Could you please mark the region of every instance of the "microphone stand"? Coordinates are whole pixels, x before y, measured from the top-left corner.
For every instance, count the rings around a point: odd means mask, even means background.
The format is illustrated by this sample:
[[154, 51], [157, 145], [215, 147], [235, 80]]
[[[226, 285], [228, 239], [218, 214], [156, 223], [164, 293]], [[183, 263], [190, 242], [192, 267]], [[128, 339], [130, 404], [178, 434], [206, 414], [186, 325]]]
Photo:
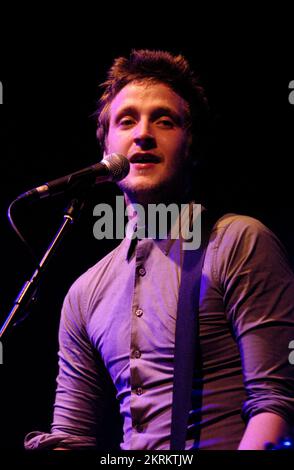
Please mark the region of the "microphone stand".
[[27, 307], [32, 300], [42, 276], [46, 269], [50, 261], [64, 237], [69, 231], [71, 227], [78, 217], [84, 205], [85, 197], [81, 196], [77, 196], [76, 198], [73, 198], [68, 206], [65, 210], [63, 218], [64, 218], [63, 222], [59, 228], [45, 253], [42, 258], [37, 268], [34, 272], [30, 280], [26, 281], [14, 302], [13, 307], [0, 330], [0, 340], [6, 334], [15, 323], [11, 324], [13, 319], [19, 312]]

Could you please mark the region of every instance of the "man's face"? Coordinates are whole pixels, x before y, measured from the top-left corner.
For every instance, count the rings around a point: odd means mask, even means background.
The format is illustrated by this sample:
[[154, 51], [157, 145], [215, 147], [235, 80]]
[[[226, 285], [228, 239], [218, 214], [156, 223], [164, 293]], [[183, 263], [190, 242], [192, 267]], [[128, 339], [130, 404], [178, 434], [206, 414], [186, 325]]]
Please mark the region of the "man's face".
[[147, 198], [151, 203], [153, 198], [170, 198], [182, 191], [183, 174], [188, 153], [190, 136], [185, 127], [185, 118], [187, 114], [187, 102], [166, 85], [161, 83], [132, 82], [124, 87], [114, 98], [110, 107], [110, 117], [109, 130], [106, 141], [106, 152], [111, 153], [115, 152], [123, 155], [130, 160], [130, 171], [126, 178], [119, 183], [120, 188], [127, 194], [131, 200], [139, 201]]

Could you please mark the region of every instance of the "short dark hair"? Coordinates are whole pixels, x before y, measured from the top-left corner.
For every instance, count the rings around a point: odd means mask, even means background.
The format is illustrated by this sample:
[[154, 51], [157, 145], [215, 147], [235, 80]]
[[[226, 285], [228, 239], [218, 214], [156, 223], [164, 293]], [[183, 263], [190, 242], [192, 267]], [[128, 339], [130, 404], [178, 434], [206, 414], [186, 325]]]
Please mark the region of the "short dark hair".
[[174, 55], [167, 51], [155, 50], [132, 50], [129, 57], [120, 57], [114, 60], [114, 62], [108, 73], [107, 80], [101, 86], [104, 91], [98, 103], [98, 108], [96, 113], [97, 119], [97, 136], [103, 151], [109, 128], [109, 110], [112, 101], [122, 88], [131, 82], [137, 81], [152, 82], [159, 82], [167, 85], [187, 102], [188, 106], [187, 119], [187, 126], [191, 133], [194, 143], [200, 138], [209, 114], [209, 108], [206, 96], [198, 77], [192, 71], [188, 62], [182, 55]]

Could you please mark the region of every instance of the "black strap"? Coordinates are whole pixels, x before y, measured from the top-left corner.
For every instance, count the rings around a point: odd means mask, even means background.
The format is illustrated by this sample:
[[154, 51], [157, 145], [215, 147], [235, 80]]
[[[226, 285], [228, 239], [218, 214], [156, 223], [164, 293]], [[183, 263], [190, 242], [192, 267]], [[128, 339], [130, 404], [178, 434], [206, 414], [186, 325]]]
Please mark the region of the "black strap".
[[177, 311], [175, 342], [175, 351], [174, 374], [172, 416], [170, 450], [184, 450], [185, 446], [188, 423], [189, 411], [191, 408], [192, 386], [194, 363], [197, 352], [199, 299], [202, 268], [211, 229], [216, 219], [216, 214], [203, 210], [201, 217], [201, 245], [199, 249], [195, 250], [184, 250], [184, 255]]

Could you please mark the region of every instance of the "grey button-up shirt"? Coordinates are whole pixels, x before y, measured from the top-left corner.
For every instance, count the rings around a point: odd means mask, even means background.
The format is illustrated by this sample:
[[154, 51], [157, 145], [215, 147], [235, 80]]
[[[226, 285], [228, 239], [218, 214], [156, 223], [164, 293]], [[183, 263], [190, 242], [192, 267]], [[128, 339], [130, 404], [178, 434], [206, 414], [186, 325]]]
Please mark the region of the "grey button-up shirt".
[[[103, 435], [101, 424], [104, 407], [105, 372], [101, 369], [101, 362], [105, 365], [114, 383], [123, 421], [123, 434], [122, 449], [169, 449], [170, 439], [176, 314], [183, 253], [181, 240], [164, 240], [142, 239], [136, 243], [125, 238], [118, 247], [79, 278], [72, 286], [64, 302], [60, 325], [59, 373], [51, 434], [35, 432], [28, 435], [25, 444], [27, 448], [40, 448], [54, 446], [78, 448], [96, 446], [96, 435]], [[236, 449], [244, 431], [246, 421], [252, 416], [263, 411], [275, 412], [290, 421], [294, 415], [294, 366], [289, 363], [289, 342], [294, 339], [294, 278], [282, 246], [270, 230], [254, 218], [229, 214], [216, 222], [210, 237], [203, 268], [200, 293], [199, 329], [201, 356], [201, 377], [194, 380], [193, 401], [186, 444], [186, 448], [221, 449]]]

